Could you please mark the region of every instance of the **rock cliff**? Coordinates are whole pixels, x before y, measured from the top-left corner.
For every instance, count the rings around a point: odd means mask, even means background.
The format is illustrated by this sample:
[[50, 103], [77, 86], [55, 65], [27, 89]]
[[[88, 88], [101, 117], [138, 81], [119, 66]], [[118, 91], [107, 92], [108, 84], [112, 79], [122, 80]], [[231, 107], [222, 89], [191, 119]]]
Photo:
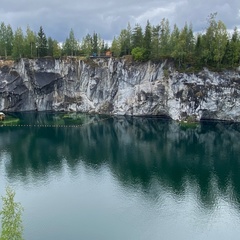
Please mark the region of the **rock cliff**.
[[168, 117], [177, 120], [199, 120], [208, 119], [233, 121], [240, 122], [240, 71], [227, 71], [219, 73], [212, 72], [206, 69], [196, 74], [179, 73], [174, 68], [170, 62], [166, 61], [156, 64], [151, 62], [145, 63], [134, 63], [130, 62], [125, 59], [118, 60], [113, 58], [107, 59], [90, 59], [88, 62], [71, 58], [58, 60], [56, 59], [45, 58], [43, 59], [22, 59], [18, 62], [0, 62], [0, 111], [44, 111], [48, 110], [55, 111], [76, 111], [92, 113], [141, 116], [144, 115], [155, 115]]

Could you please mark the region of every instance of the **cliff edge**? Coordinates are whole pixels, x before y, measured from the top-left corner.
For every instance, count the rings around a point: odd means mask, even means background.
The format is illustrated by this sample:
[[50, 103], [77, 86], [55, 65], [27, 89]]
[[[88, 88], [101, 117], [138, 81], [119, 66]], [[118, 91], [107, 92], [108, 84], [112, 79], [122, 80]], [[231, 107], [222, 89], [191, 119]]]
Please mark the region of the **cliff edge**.
[[43, 59], [22, 59], [17, 62], [0, 62], [0, 111], [57, 111], [77, 111], [91, 113], [140, 116], [149, 115], [168, 117], [175, 120], [195, 120], [199, 121], [205, 119], [240, 122], [240, 71], [225, 71], [220, 73], [212, 72], [206, 69], [198, 73], [192, 74], [177, 72], [171, 63], [166, 60], [158, 64], [149, 62], [145, 63], [136, 63], [130, 62], [125, 59], [91, 59], [87, 61], [79, 60], [73, 58], [61, 59], [41, 58]]

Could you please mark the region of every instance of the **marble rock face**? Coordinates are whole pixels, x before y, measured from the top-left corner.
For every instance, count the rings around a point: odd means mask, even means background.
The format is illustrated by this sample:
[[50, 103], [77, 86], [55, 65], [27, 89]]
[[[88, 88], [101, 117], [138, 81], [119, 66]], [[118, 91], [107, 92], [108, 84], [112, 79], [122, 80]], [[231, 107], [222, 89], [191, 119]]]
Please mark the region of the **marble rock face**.
[[78, 60], [73, 58], [59, 60], [48, 58], [41, 59], [22, 59], [16, 62], [1, 63], [0, 72], [0, 111], [52, 111], [75, 111], [91, 113], [142, 116], [148, 115], [168, 117], [175, 120], [201, 120], [205, 119], [235, 121], [240, 122], [240, 71], [236, 70], [218, 73], [212, 72], [207, 69], [194, 74], [182, 73], [176, 71], [171, 63], [166, 61], [157, 64], [149, 62], [145, 63], [135, 63], [122, 59], [91, 59], [87, 61]]

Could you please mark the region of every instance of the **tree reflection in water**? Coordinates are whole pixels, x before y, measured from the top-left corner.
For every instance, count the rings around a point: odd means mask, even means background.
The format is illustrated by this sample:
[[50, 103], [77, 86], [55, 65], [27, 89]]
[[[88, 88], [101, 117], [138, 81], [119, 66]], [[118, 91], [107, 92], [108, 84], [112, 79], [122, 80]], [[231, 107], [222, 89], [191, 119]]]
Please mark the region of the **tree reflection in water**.
[[[33, 180], [38, 181], [49, 178], [53, 172], [62, 172], [66, 163], [71, 172], [76, 172], [80, 163], [88, 167], [96, 170], [104, 166], [108, 166], [112, 174], [124, 187], [141, 189], [142, 193], [148, 195], [158, 195], [159, 188], [168, 189], [178, 198], [183, 197], [187, 188], [194, 188], [200, 203], [203, 207], [210, 208], [215, 205], [219, 193], [229, 199], [239, 208], [240, 204], [240, 183], [239, 179], [240, 169], [239, 157], [240, 151], [240, 128], [239, 124], [213, 123], [202, 123], [195, 128], [183, 129], [178, 123], [166, 120], [153, 118], [111, 117], [84, 115], [82, 113], [81, 122], [86, 125], [77, 128], [49, 127], [0, 127], [0, 159], [2, 159], [2, 154], [7, 152], [10, 156], [10, 161], [5, 163], [7, 177], [13, 181], [17, 180], [27, 183]], [[27, 113], [18, 115], [24, 124], [53, 124], [59, 121], [58, 114], [46, 113]]]

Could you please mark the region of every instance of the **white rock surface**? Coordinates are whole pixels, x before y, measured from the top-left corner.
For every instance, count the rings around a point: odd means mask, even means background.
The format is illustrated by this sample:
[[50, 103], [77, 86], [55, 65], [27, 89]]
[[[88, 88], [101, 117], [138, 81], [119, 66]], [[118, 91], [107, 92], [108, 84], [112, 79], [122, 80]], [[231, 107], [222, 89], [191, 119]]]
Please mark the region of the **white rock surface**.
[[147, 63], [130, 63], [124, 60], [108, 59], [96, 59], [85, 62], [74, 59], [56, 60], [47, 58], [34, 60], [22, 59], [17, 63], [10, 66], [5, 66], [0, 69], [0, 111], [23, 111], [30, 110], [43, 111], [47, 110], [58, 111], [69, 111], [94, 112], [102, 114], [131, 115], [159, 115], [169, 117], [175, 120], [183, 120], [194, 119], [198, 120], [207, 119], [234, 121], [240, 122], [240, 73], [236, 68], [236, 71], [229, 71], [218, 73], [212, 72], [206, 69], [196, 74], [180, 73], [174, 70], [172, 64], [166, 61], [158, 64], [149, 62]]

